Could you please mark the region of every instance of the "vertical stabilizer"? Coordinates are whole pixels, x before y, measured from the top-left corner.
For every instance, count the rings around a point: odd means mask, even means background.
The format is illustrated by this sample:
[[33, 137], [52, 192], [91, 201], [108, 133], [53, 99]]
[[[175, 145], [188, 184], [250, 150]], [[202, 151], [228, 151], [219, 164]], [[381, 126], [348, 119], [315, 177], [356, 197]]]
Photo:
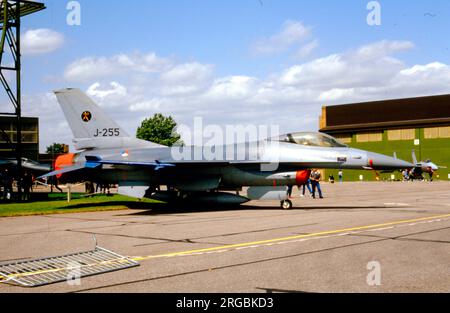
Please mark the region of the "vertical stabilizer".
[[413, 163], [416, 165], [420, 164], [419, 163], [416, 156], [415, 151], [416, 150], [412, 150], [412, 155]]
[[62, 89], [55, 92], [57, 98], [71, 129], [75, 139], [102, 138], [120, 138], [129, 137], [129, 135], [115, 122], [104, 113], [97, 104], [96, 104], [86, 95], [78, 89]]

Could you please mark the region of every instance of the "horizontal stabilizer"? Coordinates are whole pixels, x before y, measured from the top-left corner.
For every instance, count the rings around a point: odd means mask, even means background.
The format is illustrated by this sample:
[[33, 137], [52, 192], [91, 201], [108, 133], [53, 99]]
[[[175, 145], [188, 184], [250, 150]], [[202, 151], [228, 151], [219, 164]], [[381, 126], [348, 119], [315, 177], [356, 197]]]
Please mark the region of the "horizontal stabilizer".
[[79, 164], [59, 170], [54, 171], [45, 175], [38, 177], [38, 179], [41, 179], [55, 176], [59, 176], [64, 174], [78, 171], [86, 169], [94, 169], [99, 167], [103, 164], [100, 163], [101, 158], [94, 156], [86, 156], [86, 162], [83, 164]]
[[62, 175], [68, 173], [78, 171], [87, 168], [84, 164], [82, 165], [77, 165], [70, 167], [65, 168], [60, 170], [54, 171], [45, 175], [38, 177], [38, 179], [42, 179], [57, 176]]
[[176, 165], [166, 163], [162, 163], [158, 161], [152, 162], [142, 162], [120, 161], [112, 161], [102, 160], [101, 157], [95, 156], [86, 156], [86, 162], [83, 164], [76, 165], [52, 172], [37, 178], [40, 179], [56, 176], [85, 169], [95, 169], [104, 165], [122, 166], [139, 167], [150, 167], [157, 171], [169, 167], [173, 167]]

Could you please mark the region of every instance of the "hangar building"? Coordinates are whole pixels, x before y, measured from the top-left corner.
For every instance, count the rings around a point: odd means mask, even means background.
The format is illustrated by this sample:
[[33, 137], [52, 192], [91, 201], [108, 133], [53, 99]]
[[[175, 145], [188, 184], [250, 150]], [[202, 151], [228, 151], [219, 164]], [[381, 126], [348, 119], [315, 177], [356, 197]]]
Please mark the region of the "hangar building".
[[[22, 149], [23, 157], [26, 158], [37, 161], [39, 158], [39, 118], [32, 118], [22, 117]], [[15, 117], [5, 116], [0, 116], [0, 158], [16, 158], [15, 147], [17, 143], [17, 130], [16, 126], [17, 120]]]
[[[323, 107], [320, 122], [320, 131], [336, 137], [344, 143], [354, 148], [358, 148], [392, 156], [396, 153], [398, 158], [412, 162], [412, 151], [415, 151], [418, 161], [430, 160], [439, 166], [448, 167], [439, 170], [435, 177], [441, 180], [450, 180], [450, 95], [433, 96], [391, 100]], [[376, 174], [369, 171], [346, 171], [343, 179], [348, 181], [363, 180], [367, 181], [376, 179]], [[337, 171], [326, 171], [324, 179], [333, 174], [337, 179]], [[390, 180], [393, 174], [381, 174], [381, 179]], [[401, 179], [401, 173], [395, 173], [395, 179]]]

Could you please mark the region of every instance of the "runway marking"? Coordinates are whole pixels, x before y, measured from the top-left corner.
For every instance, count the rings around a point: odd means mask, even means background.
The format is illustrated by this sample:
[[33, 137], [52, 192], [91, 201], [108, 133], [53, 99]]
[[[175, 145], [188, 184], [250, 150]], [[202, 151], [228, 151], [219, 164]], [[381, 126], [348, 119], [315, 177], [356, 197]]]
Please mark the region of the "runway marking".
[[441, 220], [450, 218], [450, 214], [441, 215], [409, 220], [405, 220], [380, 224], [357, 227], [344, 229], [320, 232], [316, 233], [293, 236], [246, 243], [234, 244], [216, 247], [200, 249], [188, 251], [169, 253], [166, 254], [135, 257], [131, 259], [135, 261], [144, 261], [158, 258], [162, 258], [178, 256], [189, 256], [198, 253], [207, 253], [211, 254], [221, 250], [242, 250], [246, 248], [251, 248], [254, 246], [258, 246], [279, 245], [292, 242], [298, 240], [306, 241], [308, 239], [323, 239], [325, 236], [330, 237], [344, 235], [341, 233], [347, 233], [345, 235], [361, 233], [362, 231], [373, 230], [371, 231], [390, 229], [394, 228], [393, 226], [403, 225], [401, 224], [417, 225], [419, 222], [426, 223], [431, 220]]
[[[210, 254], [219, 253], [223, 253], [236, 250], [241, 250], [266, 246], [280, 245], [298, 242], [304, 242], [308, 240], [312, 240], [329, 238], [333, 238], [370, 231], [377, 231], [396, 228], [395, 226], [399, 227], [414, 226], [421, 224], [426, 224], [432, 222], [439, 222], [450, 219], [450, 214], [434, 216], [416, 219], [399, 221], [351, 228], [313, 233], [261, 241], [236, 244], [179, 252], [156, 255], [131, 257], [127, 259], [139, 262], [160, 258], [172, 258], [182, 256], [189, 256]], [[9, 281], [13, 278], [26, 277], [40, 274], [51, 273], [67, 270], [67, 268], [61, 268], [59, 269], [55, 269], [21, 273], [17, 275], [11, 275], [4, 277], [0, 275], [0, 283], [4, 283]], [[100, 263], [104, 265], [112, 261]], [[87, 265], [91, 266], [95, 265]]]
[[384, 203], [385, 206], [393, 206], [406, 207], [410, 205], [406, 203], [405, 203]]

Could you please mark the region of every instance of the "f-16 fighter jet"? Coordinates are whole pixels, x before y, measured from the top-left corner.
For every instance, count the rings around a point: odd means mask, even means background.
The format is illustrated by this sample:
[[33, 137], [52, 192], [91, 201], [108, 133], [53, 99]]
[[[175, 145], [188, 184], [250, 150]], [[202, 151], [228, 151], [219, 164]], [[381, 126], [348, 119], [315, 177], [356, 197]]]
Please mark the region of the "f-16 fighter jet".
[[[326, 134], [305, 132], [294, 133], [258, 141], [210, 147], [186, 146], [167, 147], [130, 137], [124, 130], [104, 113], [92, 100], [78, 89], [63, 89], [55, 92], [59, 103], [66, 117], [74, 136], [74, 143], [79, 153], [62, 156], [56, 162], [55, 171], [42, 177], [56, 176], [65, 183], [85, 181], [91, 181], [119, 185], [119, 193], [138, 198], [149, 198], [167, 202], [176, 202], [215, 205], [239, 205], [252, 200], [279, 200], [283, 209], [292, 209], [292, 204], [288, 195], [288, 186], [303, 185], [309, 179], [311, 169], [341, 169], [394, 170], [414, 167], [413, 164], [387, 156], [362, 150], [352, 149]], [[230, 193], [248, 186], [246, 196]]]
[[415, 164], [415, 167], [411, 170], [410, 175], [410, 179], [413, 180], [422, 180], [424, 179], [423, 174], [427, 173], [429, 176], [431, 181], [433, 181], [433, 177], [435, 172], [442, 168], [443, 169], [447, 167], [437, 165], [430, 160], [429, 160], [418, 162], [417, 159], [414, 149], [412, 152], [413, 163]]

